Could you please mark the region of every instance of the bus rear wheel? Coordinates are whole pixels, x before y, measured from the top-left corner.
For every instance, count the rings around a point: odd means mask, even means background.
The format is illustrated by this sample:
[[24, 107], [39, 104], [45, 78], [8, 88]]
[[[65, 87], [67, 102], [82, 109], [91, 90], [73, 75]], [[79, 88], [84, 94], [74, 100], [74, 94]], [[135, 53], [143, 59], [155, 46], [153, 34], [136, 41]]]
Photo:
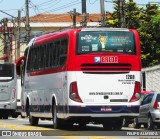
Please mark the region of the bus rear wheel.
[[8, 116], [3, 116], [3, 119], [8, 119]]
[[123, 119], [119, 119], [121, 120], [117, 120], [114, 124], [113, 122], [113, 130], [121, 130], [121, 129], [123, 125]]
[[138, 118], [134, 118], [134, 121], [133, 126], [135, 129], [139, 129], [141, 126], [142, 125], [138, 122]]
[[114, 118], [114, 121], [104, 121], [103, 126], [104, 129], [107, 130], [111, 131], [112, 130], [116, 130], [114, 131], [118, 130], [122, 130], [121, 129], [123, 125], [123, 119], [115, 120]]
[[57, 117], [57, 110], [55, 102], [53, 105], [53, 109], [52, 107], [53, 111], [52, 109], [53, 121], [53, 125], [54, 129], [58, 129], [61, 128], [62, 121], [60, 121], [62, 120]]
[[104, 123], [103, 122], [103, 127], [104, 129], [109, 131], [112, 130], [112, 126], [110, 124]]

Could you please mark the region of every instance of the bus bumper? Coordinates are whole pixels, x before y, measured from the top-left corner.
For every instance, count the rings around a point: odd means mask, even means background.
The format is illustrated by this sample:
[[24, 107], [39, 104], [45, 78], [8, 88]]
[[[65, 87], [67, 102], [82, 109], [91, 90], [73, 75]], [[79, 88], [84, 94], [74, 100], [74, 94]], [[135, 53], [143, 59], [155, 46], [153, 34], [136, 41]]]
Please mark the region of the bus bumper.
[[82, 116], [99, 117], [135, 117], [139, 116], [139, 106], [87, 106], [83, 107], [79, 106], [69, 106], [68, 116]]

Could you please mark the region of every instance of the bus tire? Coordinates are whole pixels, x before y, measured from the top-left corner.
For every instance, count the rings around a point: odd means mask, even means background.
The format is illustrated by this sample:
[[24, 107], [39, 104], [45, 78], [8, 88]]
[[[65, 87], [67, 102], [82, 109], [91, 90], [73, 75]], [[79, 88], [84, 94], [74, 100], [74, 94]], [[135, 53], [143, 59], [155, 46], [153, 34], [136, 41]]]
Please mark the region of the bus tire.
[[3, 116], [3, 119], [8, 119], [8, 116]]
[[29, 100], [27, 99], [26, 112], [26, 113], [29, 118], [29, 122], [31, 126], [37, 126], [39, 121], [39, 118], [37, 117], [33, 117], [30, 113], [30, 109]]
[[134, 121], [133, 126], [135, 129], [139, 129], [141, 126], [142, 125], [138, 122], [138, 118], [134, 118]]
[[29, 122], [31, 126], [37, 126], [39, 121], [39, 118], [38, 117], [34, 117], [30, 115], [29, 116]]
[[21, 118], [25, 118], [26, 117], [21, 114]]
[[110, 122], [104, 121], [103, 125], [103, 129], [109, 131], [113, 130], [112, 129], [112, 124]]
[[57, 112], [56, 103], [54, 103], [52, 108], [53, 110], [52, 109], [53, 121], [53, 127], [54, 129], [58, 129], [61, 128], [61, 118], [60, 120], [57, 116]]
[[13, 113], [12, 118], [18, 118], [18, 114], [14, 114]]
[[129, 123], [126, 118], [123, 118], [123, 127], [128, 127], [129, 125]]
[[84, 123], [80, 122], [79, 125], [79, 126], [81, 129], [86, 128], [86, 123]]
[[123, 119], [121, 119], [119, 120], [114, 123], [113, 124], [113, 130], [121, 130], [121, 129], [123, 125]]
[[25, 109], [27, 117], [28, 116], [30, 115], [30, 108], [29, 103], [29, 99], [27, 97], [26, 104], [26, 108]]

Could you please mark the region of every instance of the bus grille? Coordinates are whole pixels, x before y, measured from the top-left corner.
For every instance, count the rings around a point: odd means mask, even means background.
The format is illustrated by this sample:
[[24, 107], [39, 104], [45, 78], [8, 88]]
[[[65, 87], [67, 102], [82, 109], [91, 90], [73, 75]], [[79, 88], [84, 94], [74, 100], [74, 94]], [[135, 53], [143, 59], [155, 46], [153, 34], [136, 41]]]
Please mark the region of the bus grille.
[[110, 63], [101, 63], [99, 64], [81, 64], [81, 71], [82, 69], [83, 73], [94, 74], [116, 74], [125, 73], [129, 73], [131, 69], [131, 64], [123, 63], [119, 64], [121, 63], [112, 63], [114, 64]]

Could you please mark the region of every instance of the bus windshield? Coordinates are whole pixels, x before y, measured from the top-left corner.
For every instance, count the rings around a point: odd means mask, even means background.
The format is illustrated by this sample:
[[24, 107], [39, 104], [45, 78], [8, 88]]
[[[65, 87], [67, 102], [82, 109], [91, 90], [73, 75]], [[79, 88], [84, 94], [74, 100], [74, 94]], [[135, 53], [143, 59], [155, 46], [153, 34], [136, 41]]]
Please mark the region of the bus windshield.
[[7, 80], [5, 81], [10, 80], [14, 78], [14, 65], [12, 64], [0, 64], [0, 81], [2, 81]]
[[96, 31], [97, 32], [89, 31], [81, 31], [83, 32], [79, 32], [77, 36], [77, 54], [86, 54], [96, 52], [115, 52], [119, 53], [130, 54], [135, 55], [136, 53], [135, 43], [134, 38], [134, 34], [131, 32], [113, 31], [104, 32], [100, 32]]

